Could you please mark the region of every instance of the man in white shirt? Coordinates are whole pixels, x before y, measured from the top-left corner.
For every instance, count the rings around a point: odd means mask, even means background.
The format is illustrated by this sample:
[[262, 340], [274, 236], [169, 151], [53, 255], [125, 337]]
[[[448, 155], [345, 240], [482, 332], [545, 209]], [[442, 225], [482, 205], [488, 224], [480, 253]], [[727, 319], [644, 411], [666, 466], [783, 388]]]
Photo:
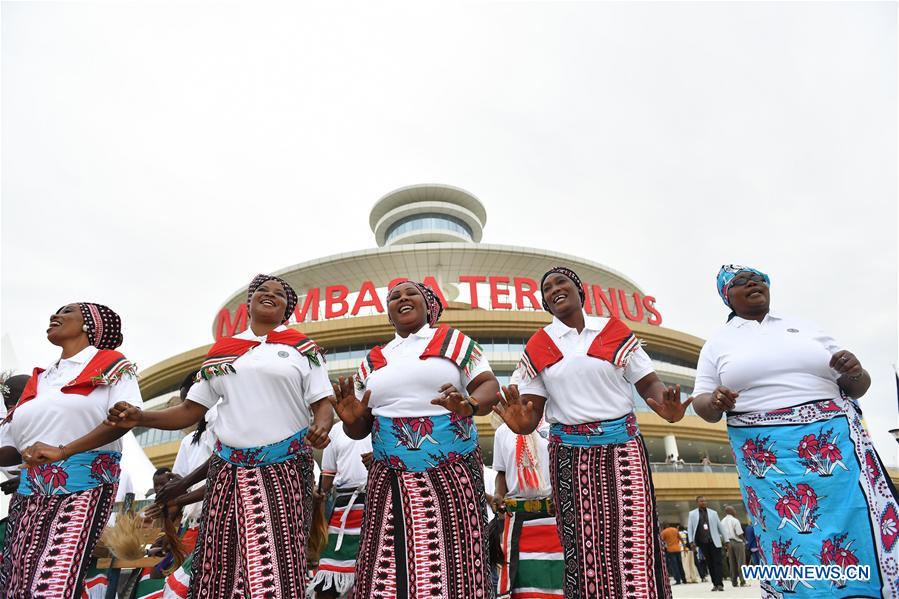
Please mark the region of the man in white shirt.
[[730, 505], [726, 505], [724, 508], [726, 515], [721, 521], [721, 527], [726, 546], [732, 585], [736, 588], [738, 577], [740, 581], [740, 586], [746, 586], [746, 582], [742, 573], [741, 566], [745, 564], [745, 541], [743, 535], [743, 530], [741, 524], [735, 515], [735, 509]]
[[549, 426], [542, 422], [537, 430], [527, 435], [517, 435], [505, 423], [497, 428], [494, 438], [493, 468], [496, 472], [495, 509], [504, 512], [501, 546], [503, 557], [499, 575], [497, 598], [504, 599], [539, 589], [540, 597], [563, 597], [563, 583], [564, 562], [551, 499], [552, 490], [549, 469], [548, 440]]
[[363, 455], [372, 453], [371, 435], [359, 440], [351, 439], [344, 431], [342, 426], [333, 426], [329, 434], [330, 443], [323, 451], [320, 484], [320, 492], [327, 497], [333, 488], [337, 491], [334, 509], [329, 519], [327, 544], [321, 555], [317, 572], [309, 587], [316, 599], [330, 599], [347, 596], [355, 584], [354, 567], [358, 551], [361, 522], [364, 511], [365, 489], [369, 472], [363, 461]]

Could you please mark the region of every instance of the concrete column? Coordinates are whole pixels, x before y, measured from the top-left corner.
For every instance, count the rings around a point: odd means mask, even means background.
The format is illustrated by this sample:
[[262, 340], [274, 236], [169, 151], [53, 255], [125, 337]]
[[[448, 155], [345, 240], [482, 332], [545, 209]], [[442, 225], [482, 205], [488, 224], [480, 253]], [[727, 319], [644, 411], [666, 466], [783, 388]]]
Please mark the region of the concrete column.
[[663, 440], [664, 442], [665, 453], [665, 457], [672, 455], [674, 460], [677, 460], [679, 456], [675, 435], [666, 435]]

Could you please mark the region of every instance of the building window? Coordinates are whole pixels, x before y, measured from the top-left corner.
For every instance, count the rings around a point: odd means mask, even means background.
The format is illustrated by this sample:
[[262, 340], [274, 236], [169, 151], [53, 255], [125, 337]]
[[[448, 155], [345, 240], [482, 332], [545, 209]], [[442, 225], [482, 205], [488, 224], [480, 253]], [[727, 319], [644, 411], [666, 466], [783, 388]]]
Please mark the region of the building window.
[[386, 244], [391, 243], [394, 239], [410, 232], [428, 230], [446, 230], [462, 235], [469, 240], [473, 240], [473, 235], [471, 229], [464, 221], [451, 216], [433, 213], [427, 213], [410, 216], [400, 219], [394, 223], [388, 228], [386, 236]]
[[135, 427], [133, 431], [138, 442], [143, 447], [148, 447], [181, 440], [183, 436], [180, 430], [176, 430], [172, 431], [139, 427]]

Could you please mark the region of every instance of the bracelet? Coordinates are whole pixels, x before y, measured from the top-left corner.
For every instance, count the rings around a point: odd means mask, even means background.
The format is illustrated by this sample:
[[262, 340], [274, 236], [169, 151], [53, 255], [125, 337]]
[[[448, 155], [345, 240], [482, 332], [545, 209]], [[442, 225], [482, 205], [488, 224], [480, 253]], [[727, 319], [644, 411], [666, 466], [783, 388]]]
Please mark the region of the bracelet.
[[64, 444], [60, 444], [58, 447], [62, 452], [63, 456], [63, 460], [67, 459], [68, 458], [65, 446]]

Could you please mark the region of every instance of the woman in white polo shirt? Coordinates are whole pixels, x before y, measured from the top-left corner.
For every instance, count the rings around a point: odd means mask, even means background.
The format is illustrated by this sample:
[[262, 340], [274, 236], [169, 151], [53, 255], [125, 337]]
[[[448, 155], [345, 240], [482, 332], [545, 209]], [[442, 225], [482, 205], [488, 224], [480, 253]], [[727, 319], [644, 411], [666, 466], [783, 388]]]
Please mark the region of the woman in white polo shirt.
[[12, 497], [0, 582], [0, 595], [7, 597], [79, 597], [91, 554], [109, 518], [116, 495], [121, 469], [122, 436], [127, 432], [104, 424], [107, 412], [114, 405], [140, 406], [141, 398], [134, 365], [115, 349], [123, 342], [120, 317], [106, 306], [92, 303], [73, 303], [60, 308], [51, 318], [46, 338], [62, 349], [61, 358], [44, 370], [36, 367], [16, 405], [8, 415], [5, 438], [10, 441], [28, 467], [22, 474], [17, 493]]
[[312, 503], [313, 461], [310, 447], [325, 448], [334, 415], [330, 405], [331, 385], [317, 345], [302, 333], [284, 326], [296, 306], [297, 295], [286, 281], [271, 275], [258, 275], [248, 287], [249, 328], [244, 332], [213, 344], [184, 403], [161, 411], [143, 411], [118, 405], [110, 412], [109, 422], [125, 427], [142, 426], [172, 430], [184, 428], [199, 421], [210, 407], [217, 405], [214, 454], [210, 461], [198, 542], [193, 557], [189, 597], [302, 597], [307, 585], [306, 553]]
[[870, 566], [870, 579], [865, 581], [837, 577], [833, 580], [769, 580], [762, 583], [764, 597], [789, 593], [791, 597], [899, 597], [899, 509], [895, 490], [862, 422], [861, 410], [855, 400], [867, 392], [871, 379], [856, 357], [814, 324], [770, 311], [770, 277], [754, 268], [725, 264], [718, 273], [717, 286], [720, 297], [731, 312], [727, 324], [708, 340], [701, 351], [697, 371], [694, 406], [699, 415], [713, 423], [727, 413], [728, 432], [737, 461], [744, 500], [755, 527], [763, 560], [770, 564], [789, 565]]
[[384, 347], [372, 348], [353, 380], [339, 380], [337, 411], [350, 438], [362, 438], [371, 433], [374, 459], [369, 472], [366, 509], [357, 561], [355, 597], [404, 597], [423, 599], [492, 598], [495, 594], [487, 553], [487, 510], [483, 479], [483, 465], [473, 415], [490, 413], [499, 385], [477, 343], [449, 326], [436, 326], [443, 307], [432, 289], [415, 282], [401, 282], [388, 291], [387, 314], [397, 333]]
[[680, 388], [667, 388], [654, 373], [651, 360], [629, 328], [618, 319], [587, 317], [583, 311], [584, 293], [580, 278], [568, 268], [556, 267], [547, 272], [540, 281], [544, 308], [554, 316], [551, 323], [530, 337], [517, 372], [523, 382], [503, 389], [505, 395], [495, 409], [516, 434], [532, 433], [543, 416], [550, 425], [550, 464], [554, 505], [565, 558], [564, 591], [566, 598], [621, 597], [671, 597], [660, 534], [647, 452], [639, 433], [634, 412], [632, 384], [653, 410], [670, 422], [681, 420], [689, 402], [680, 402]]

